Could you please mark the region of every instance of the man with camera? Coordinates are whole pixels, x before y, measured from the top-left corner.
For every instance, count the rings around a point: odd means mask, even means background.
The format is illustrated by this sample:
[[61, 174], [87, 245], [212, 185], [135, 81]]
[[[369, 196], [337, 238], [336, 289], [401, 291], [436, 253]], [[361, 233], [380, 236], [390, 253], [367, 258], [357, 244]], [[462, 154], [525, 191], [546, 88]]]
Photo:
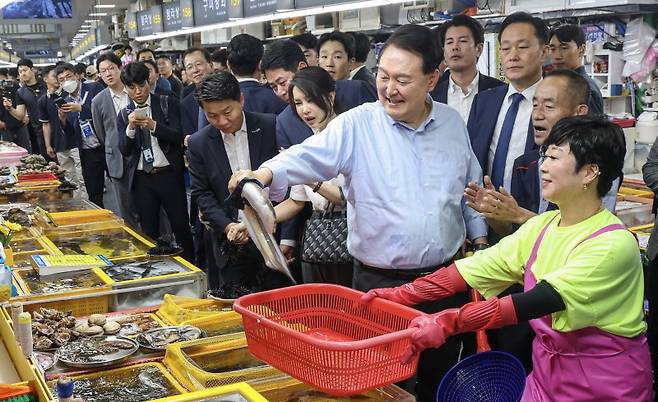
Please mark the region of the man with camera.
[[28, 129], [24, 120], [26, 116], [26, 110], [25, 103], [18, 94], [19, 87], [17, 81], [0, 81], [0, 94], [2, 98], [3, 107], [0, 113], [0, 120], [3, 127], [2, 136], [3, 141], [14, 142], [19, 146], [25, 148], [30, 154], [32, 151]]

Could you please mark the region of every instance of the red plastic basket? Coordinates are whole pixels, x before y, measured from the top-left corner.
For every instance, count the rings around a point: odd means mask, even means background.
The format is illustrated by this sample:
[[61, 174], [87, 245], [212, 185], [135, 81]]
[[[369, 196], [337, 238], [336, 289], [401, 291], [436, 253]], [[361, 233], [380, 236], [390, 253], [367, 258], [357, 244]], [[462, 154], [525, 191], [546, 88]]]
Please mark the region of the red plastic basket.
[[360, 302], [361, 292], [337, 285], [321, 284], [305, 284], [243, 296], [234, 303], [234, 310], [242, 315], [249, 349], [253, 355], [295, 378], [331, 395], [344, 396], [358, 394], [371, 389], [409, 378], [416, 370], [418, 357], [408, 364], [401, 364], [401, 356], [409, 345], [411, 336], [415, 330], [407, 329], [411, 320], [423, 313], [411, 308], [378, 298], [366, 304]]

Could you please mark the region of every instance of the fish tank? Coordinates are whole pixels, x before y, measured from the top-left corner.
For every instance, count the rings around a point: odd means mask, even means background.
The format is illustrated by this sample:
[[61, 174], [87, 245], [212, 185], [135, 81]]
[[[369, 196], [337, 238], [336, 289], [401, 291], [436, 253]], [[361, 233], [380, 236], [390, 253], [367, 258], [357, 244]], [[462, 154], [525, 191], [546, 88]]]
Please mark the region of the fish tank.
[[65, 255], [75, 254], [76, 255], [102, 255], [111, 260], [115, 259], [142, 256], [146, 255], [146, 253], [151, 247], [144, 243], [124, 229], [123, 227], [119, 227], [100, 231], [94, 231], [76, 230], [71, 232], [67, 231], [58, 231], [46, 234], [49, 240]]
[[161, 305], [166, 294], [194, 298], [204, 298], [207, 291], [207, 278], [205, 273], [192, 265], [186, 265], [181, 258], [162, 257], [158, 258], [139, 257], [113, 260], [113, 266], [100, 268], [114, 281], [113, 288], [123, 291], [113, 296], [112, 306], [114, 310], [121, 310]]
[[70, 272], [66, 272], [45, 276], [41, 276], [31, 268], [14, 270], [14, 275], [18, 276], [19, 282], [28, 295], [36, 295], [55, 294], [77, 290], [103, 287], [107, 284], [99, 275], [95, 270], [87, 270]]
[[77, 210], [88, 210], [97, 209], [101, 208], [89, 201], [84, 199], [78, 198], [73, 198], [73, 199], [53, 201], [51, 200], [40, 200], [36, 201], [35, 205], [49, 212], [63, 212]]

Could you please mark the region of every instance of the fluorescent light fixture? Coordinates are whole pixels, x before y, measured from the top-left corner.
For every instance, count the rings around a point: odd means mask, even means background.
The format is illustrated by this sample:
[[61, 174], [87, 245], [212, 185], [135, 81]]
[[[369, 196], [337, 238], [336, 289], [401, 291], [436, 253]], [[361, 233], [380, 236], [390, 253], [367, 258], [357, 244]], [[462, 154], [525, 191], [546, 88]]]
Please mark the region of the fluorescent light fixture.
[[79, 27], [81, 28], [90, 28], [93, 26], [90, 24], [84, 24]]
[[92, 55], [106, 48], [108, 46], [104, 45], [99, 45], [88, 51], [82, 55], [80, 55], [74, 59], [79, 62], [83, 60], [83, 59]]
[[150, 35], [136, 37], [135, 39], [140, 42], [165, 38], [213, 30], [269, 21], [274, 20], [299, 17], [328, 13], [391, 5], [404, 3], [406, 0], [367, 0], [356, 2], [346, 3], [299, 9], [283, 12], [277, 12], [253, 17], [243, 18], [205, 26], [186, 28], [177, 31], [169, 32], [162, 32]]
[[86, 23], [90, 23], [97, 22], [101, 21], [98, 19], [88, 19], [83, 21]]
[[91, 12], [93, 13], [89, 13], [88, 16], [95, 17], [99, 17], [108, 16], [108, 13], [102, 12]]
[[116, 6], [117, 5], [109, 4], [98, 4], [94, 7], [101, 9], [106, 9], [115, 8]]

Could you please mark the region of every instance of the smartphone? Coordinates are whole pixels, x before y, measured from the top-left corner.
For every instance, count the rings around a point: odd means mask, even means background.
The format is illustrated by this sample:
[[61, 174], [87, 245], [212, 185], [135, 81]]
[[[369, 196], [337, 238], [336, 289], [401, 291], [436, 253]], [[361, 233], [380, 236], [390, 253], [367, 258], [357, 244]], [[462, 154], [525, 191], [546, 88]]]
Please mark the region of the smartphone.
[[65, 98], [60, 96], [55, 99], [54, 102], [58, 108], [61, 108], [64, 104], [68, 103]]
[[144, 118], [148, 117], [147, 110], [149, 109], [146, 107], [142, 107], [140, 108], [136, 108], [133, 112], [137, 118]]

